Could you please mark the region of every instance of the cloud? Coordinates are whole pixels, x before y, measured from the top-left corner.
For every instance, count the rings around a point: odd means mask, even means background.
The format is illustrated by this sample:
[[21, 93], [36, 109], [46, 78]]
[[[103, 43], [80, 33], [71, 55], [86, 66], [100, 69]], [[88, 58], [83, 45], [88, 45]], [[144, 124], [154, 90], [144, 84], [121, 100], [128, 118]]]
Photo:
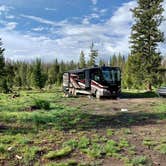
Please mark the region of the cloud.
[[16, 17], [13, 15], [6, 15], [6, 18], [9, 19], [14, 19]]
[[92, 8], [92, 11], [94, 11], [90, 14], [86, 16], [85, 15], [82, 21], [83, 24], [90, 24], [92, 20], [96, 20], [100, 21], [99, 18], [103, 16], [104, 16], [107, 11], [107, 9], [99, 9], [95, 7], [96, 8]]
[[95, 5], [97, 4], [98, 0], [91, 0], [92, 4]]
[[14, 30], [16, 27], [18, 23], [16, 22], [9, 22], [7, 23], [5, 28], [8, 30]]
[[0, 10], [1, 12], [8, 11], [10, 9], [8, 7], [4, 5], [0, 5]]
[[44, 27], [38, 26], [40, 27], [32, 28], [33, 31], [40, 32], [44, 30]]
[[82, 21], [83, 24], [90, 24], [91, 20], [100, 18], [100, 15], [97, 13], [92, 13], [89, 15], [84, 17]]
[[4, 14], [2, 13], [7, 13], [9, 11], [10, 7], [4, 5], [0, 5], [0, 15]]
[[164, 19], [165, 19], [162, 23], [160, 27], [161, 31], [164, 32], [165, 36], [165, 40], [164, 43], [160, 44], [160, 50], [163, 54], [164, 52], [165, 57], [166, 55], [166, 45], [165, 47], [166, 43], [166, 27], [165, 29], [166, 25], [166, 0], [164, 0], [163, 4], [163, 8], [165, 9], [163, 13]]
[[45, 8], [45, 10], [50, 11], [56, 11], [58, 9], [54, 8]]
[[66, 20], [65, 20], [58, 22], [48, 20], [43, 18], [30, 15], [26, 15], [22, 14], [21, 17], [27, 18], [37, 22], [40, 23], [49, 25], [54, 26], [63, 26], [66, 22]]

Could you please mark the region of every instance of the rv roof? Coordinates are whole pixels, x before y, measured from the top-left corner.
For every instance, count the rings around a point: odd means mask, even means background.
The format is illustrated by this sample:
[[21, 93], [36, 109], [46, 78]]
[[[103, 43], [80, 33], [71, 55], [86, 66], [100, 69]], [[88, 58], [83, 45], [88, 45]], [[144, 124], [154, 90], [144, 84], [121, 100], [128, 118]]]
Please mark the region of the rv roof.
[[91, 70], [96, 69], [107, 68], [108, 67], [114, 69], [121, 69], [118, 67], [111, 67], [107, 66], [104, 66], [100, 67], [93, 67], [80, 69], [72, 70], [66, 72], [71, 73], [77, 73], [84, 72], [86, 70]]

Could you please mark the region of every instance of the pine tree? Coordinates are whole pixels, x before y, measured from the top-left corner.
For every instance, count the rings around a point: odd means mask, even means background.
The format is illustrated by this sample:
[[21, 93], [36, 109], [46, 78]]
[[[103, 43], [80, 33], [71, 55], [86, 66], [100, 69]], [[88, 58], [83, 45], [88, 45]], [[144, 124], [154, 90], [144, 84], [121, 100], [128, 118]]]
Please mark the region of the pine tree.
[[98, 50], [94, 49], [94, 44], [92, 41], [92, 45], [90, 47], [90, 54], [89, 55], [90, 59], [88, 63], [89, 66], [95, 66], [96, 62], [96, 58], [98, 55]]
[[7, 93], [9, 92], [9, 89], [7, 84], [6, 75], [5, 63], [5, 59], [3, 55], [3, 54], [5, 50], [6, 49], [2, 48], [2, 43], [0, 38], [0, 92]]
[[9, 61], [5, 63], [6, 78], [6, 81], [9, 89], [12, 89], [14, 84], [14, 79], [15, 75], [14, 70], [14, 64], [13, 66], [12, 62]]
[[112, 67], [116, 67], [118, 64], [117, 56], [114, 54], [111, 59], [111, 65]]
[[44, 87], [46, 82], [46, 77], [44, 73], [42, 71], [42, 67], [41, 60], [40, 59], [36, 59], [36, 60], [33, 72], [34, 83], [35, 87], [40, 88], [40, 89]]
[[1, 38], [0, 41], [0, 78], [3, 79], [1, 78], [5, 76], [5, 59], [3, 55], [5, 49], [1, 47], [2, 45]]
[[132, 10], [135, 21], [134, 25], [132, 26], [131, 41], [131, 55], [128, 60], [129, 60], [129, 71], [130, 75], [132, 78], [134, 86], [139, 85], [147, 85], [148, 90], [152, 90], [152, 85], [156, 83], [158, 76], [158, 68], [160, 67], [161, 63], [161, 59], [160, 53], [157, 49], [158, 43], [163, 42], [164, 40], [164, 35], [159, 29], [159, 27], [163, 20], [163, 18], [162, 14], [164, 9], [163, 10], [162, 4], [163, 0], [138, 0], [138, 6], [136, 7]]
[[101, 66], [105, 65], [105, 61], [101, 59], [99, 61], [99, 66]]
[[55, 84], [56, 83], [58, 78], [56, 77], [58, 77], [59, 69], [59, 65], [57, 59], [56, 59], [54, 63], [55, 64], [51, 64], [48, 70], [48, 83], [51, 84]]
[[80, 54], [79, 65], [80, 68], [85, 68], [86, 66], [85, 56], [83, 51], [82, 50]]

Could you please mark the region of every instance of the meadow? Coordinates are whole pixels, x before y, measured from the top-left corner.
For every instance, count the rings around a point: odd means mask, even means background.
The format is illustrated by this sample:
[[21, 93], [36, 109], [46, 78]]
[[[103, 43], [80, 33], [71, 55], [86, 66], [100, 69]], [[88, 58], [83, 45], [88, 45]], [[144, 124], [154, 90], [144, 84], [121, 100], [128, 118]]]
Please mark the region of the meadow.
[[149, 94], [139, 93], [124, 93], [121, 99], [115, 100], [105, 99], [99, 100], [85, 96], [73, 97], [64, 97], [61, 89], [57, 89], [49, 91], [21, 91], [15, 95], [11, 94], [0, 94], [0, 165], [12, 166], [13, 165], [37, 166], [41, 165], [48, 166], [95, 166], [102, 165], [106, 166], [123, 165], [129, 166], [146, 165], [159, 165], [163, 166], [166, 162], [166, 99], [160, 98], [154, 93]]

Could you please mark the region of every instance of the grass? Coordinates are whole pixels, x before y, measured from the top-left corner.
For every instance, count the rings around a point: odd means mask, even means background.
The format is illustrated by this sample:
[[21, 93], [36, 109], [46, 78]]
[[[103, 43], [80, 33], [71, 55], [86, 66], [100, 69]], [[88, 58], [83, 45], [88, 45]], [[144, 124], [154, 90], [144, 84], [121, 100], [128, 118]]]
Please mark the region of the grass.
[[108, 137], [109, 136], [112, 136], [114, 132], [113, 131], [112, 129], [107, 129], [106, 133]]
[[113, 156], [117, 154], [118, 152], [119, 154], [120, 149], [118, 145], [118, 143], [113, 140], [110, 140], [106, 142], [104, 149], [106, 153], [107, 156]]
[[89, 138], [85, 137], [81, 137], [78, 143], [78, 147], [79, 149], [83, 149], [87, 148], [90, 143], [90, 142]]
[[[151, 119], [152, 121], [165, 120], [165, 113], [166, 107], [162, 98], [160, 102], [150, 106], [151, 110], [150, 112], [132, 112], [111, 114], [111, 112], [106, 112], [110, 114], [102, 114], [102, 107], [95, 101], [94, 101], [96, 105], [100, 106], [101, 110], [100, 114], [95, 114], [88, 104], [94, 100], [87, 101], [87, 104], [82, 102], [79, 98], [64, 98], [62, 93], [57, 88], [56, 90], [51, 92], [47, 91], [20, 91], [20, 97], [12, 98], [12, 94], [7, 95], [3, 94], [0, 94], [0, 165], [42, 165], [40, 164], [58, 166], [87, 165], [91, 166], [96, 165], [102, 165], [105, 159], [112, 159], [116, 158], [119, 161], [126, 156], [126, 161], [128, 161], [134, 165], [140, 165], [146, 161], [146, 159], [141, 157], [131, 140], [138, 135], [132, 127], [147, 120]], [[145, 147], [147, 146], [154, 147], [150, 150], [154, 150], [160, 154], [165, 154], [165, 142], [154, 144], [153, 143], [157, 141], [144, 137], [141, 146]], [[139, 109], [145, 106], [140, 105], [133, 108]], [[21, 158], [19, 159], [15, 156], [17, 155]], [[34, 102], [38, 100], [38, 104]]]
[[138, 156], [134, 157], [131, 161], [131, 164], [134, 166], [138, 166], [145, 165], [147, 162], [147, 157], [145, 156]]
[[72, 151], [72, 148], [69, 146], [67, 146], [61, 149], [56, 151], [52, 151], [48, 152], [49, 153], [45, 155], [44, 158], [49, 159], [54, 159], [62, 157], [69, 155]]
[[149, 138], [145, 138], [143, 141], [143, 144], [149, 147], [149, 148], [154, 146], [158, 143]]
[[161, 144], [155, 147], [156, 151], [157, 150], [162, 154], [166, 154], [166, 142], [165, 144]]

